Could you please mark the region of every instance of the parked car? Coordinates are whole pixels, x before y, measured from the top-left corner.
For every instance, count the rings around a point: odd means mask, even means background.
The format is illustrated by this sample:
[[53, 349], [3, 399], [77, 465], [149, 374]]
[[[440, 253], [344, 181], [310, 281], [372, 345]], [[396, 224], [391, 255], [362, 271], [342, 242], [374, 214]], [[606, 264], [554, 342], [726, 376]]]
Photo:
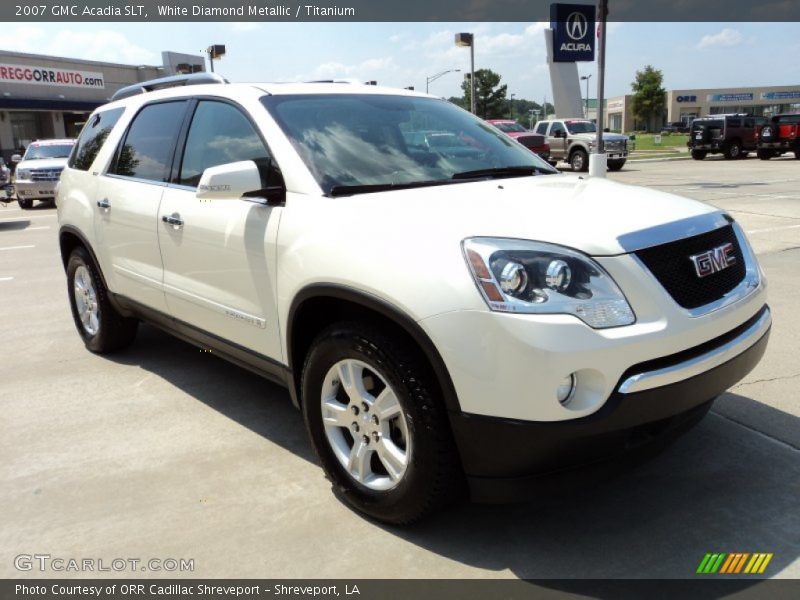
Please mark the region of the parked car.
[[689, 133], [690, 129], [689, 125], [682, 121], [677, 122], [673, 122], [666, 125], [661, 129], [661, 133], [678, 134], [682, 134]]
[[[139, 321], [147, 321], [287, 387], [334, 491], [350, 506], [385, 523], [409, 523], [453, 502], [468, 488], [476, 500], [504, 501], [538, 492], [538, 475], [610, 460], [669, 441], [701, 419], [717, 396], [745, 376], [763, 356], [772, 322], [761, 271], [740, 225], [729, 215], [709, 205], [654, 190], [562, 174], [467, 111], [444, 100], [411, 91], [342, 84], [228, 84], [209, 73], [144, 82], [122, 90], [92, 114], [63, 173], [58, 192], [59, 240], [71, 310], [77, 331], [89, 351], [103, 355], [133, 344]], [[481, 153], [452, 153], [408, 145], [404, 133], [422, 126], [464, 141]]]
[[693, 159], [702, 160], [709, 154], [723, 154], [726, 159], [733, 159], [746, 158], [749, 152], [757, 149], [756, 132], [767, 120], [763, 117], [758, 117], [747, 114], [721, 114], [694, 119], [691, 126], [690, 137], [687, 143]]
[[3, 157], [0, 157], [0, 186], [4, 186], [10, 183], [11, 175], [11, 169], [7, 166]]
[[[587, 171], [589, 166], [589, 155], [594, 151], [597, 139], [597, 132], [596, 125], [591, 121], [583, 119], [560, 119], [562, 120], [540, 121], [536, 127], [536, 132], [545, 136], [550, 147], [552, 165], [561, 160], [568, 162], [574, 171]], [[612, 171], [619, 171], [624, 165], [628, 155], [628, 137], [622, 134], [604, 133], [603, 137], [607, 160], [608, 169]]]
[[546, 141], [545, 136], [528, 130], [514, 120], [496, 119], [490, 119], [486, 121], [495, 126], [508, 136], [513, 138], [545, 160], [549, 160], [550, 156], [550, 148]]
[[32, 208], [34, 200], [53, 200], [55, 196], [55, 190], [60, 176], [75, 143], [75, 139], [51, 139], [32, 142], [27, 148], [23, 156], [17, 155], [12, 156], [12, 161], [16, 162], [15, 181], [15, 189], [19, 206], [23, 209]]
[[793, 152], [796, 159], [800, 159], [800, 113], [775, 115], [760, 130], [757, 134], [757, 156], [764, 161], [787, 152]]

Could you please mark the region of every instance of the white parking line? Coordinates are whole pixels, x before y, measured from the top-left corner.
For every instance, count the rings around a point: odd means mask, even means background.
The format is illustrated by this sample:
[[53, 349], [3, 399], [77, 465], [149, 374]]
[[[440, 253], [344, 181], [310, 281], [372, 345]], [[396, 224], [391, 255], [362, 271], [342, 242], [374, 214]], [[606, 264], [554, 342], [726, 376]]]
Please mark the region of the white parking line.
[[41, 215], [23, 216], [0, 218], [0, 222], [17, 221], [22, 221], [22, 222], [34, 219], [52, 218], [56, 218], [58, 216], [55, 214], [49, 214], [47, 215]]
[[14, 279], [14, 278], [10, 276], [8, 277], [0, 277], [0, 281], [9, 281]]
[[13, 250], [24, 249], [35, 248], [35, 245], [23, 245], [21, 246], [1, 247], [0, 246], [0, 251], [7, 250]]
[[795, 225], [783, 226], [778, 227], [750, 230], [745, 231], [748, 235], [753, 234], [766, 233], [783, 230], [800, 228], [800, 224]]
[[40, 230], [51, 229], [51, 227], [49, 226], [39, 226], [35, 227], [28, 227], [18, 231], [25, 231]]

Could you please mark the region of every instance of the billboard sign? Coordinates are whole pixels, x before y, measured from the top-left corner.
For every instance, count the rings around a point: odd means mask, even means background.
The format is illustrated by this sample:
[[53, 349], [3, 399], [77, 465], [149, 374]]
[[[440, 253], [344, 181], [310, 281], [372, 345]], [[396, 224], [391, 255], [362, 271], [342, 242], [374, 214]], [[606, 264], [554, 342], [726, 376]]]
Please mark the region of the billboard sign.
[[800, 90], [796, 91], [787, 91], [765, 92], [761, 94], [761, 100], [779, 100], [800, 99]]
[[551, 28], [553, 32], [553, 62], [561, 62], [593, 61], [595, 56], [595, 23], [596, 9], [595, 5], [553, 3], [551, 7]]
[[88, 87], [98, 89], [104, 89], [104, 77], [102, 73], [40, 66], [26, 65], [0, 64], [0, 83], [17, 83], [58, 87]]
[[707, 96], [707, 101], [712, 102], [731, 102], [752, 101], [754, 97], [753, 93], [730, 93], [728, 94], [713, 94]]

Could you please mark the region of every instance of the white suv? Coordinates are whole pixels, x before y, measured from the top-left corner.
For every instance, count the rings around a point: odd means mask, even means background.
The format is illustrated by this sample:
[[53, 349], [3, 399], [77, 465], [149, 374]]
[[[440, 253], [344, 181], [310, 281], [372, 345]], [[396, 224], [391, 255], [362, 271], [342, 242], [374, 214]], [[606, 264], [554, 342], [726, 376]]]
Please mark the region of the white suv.
[[[413, 92], [337, 83], [277, 84], [203, 84], [209, 74], [140, 84], [94, 112], [81, 134], [58, 191], [60, 243], [75, 324], [88, 349], [103, 354], [131, 344], [142, 319], [286, 386], [303, 415], [312, 442], [336, 493], [360, 511], [386, 522], [408, 523], [456, 499], [467, 487], [479, 501], [504, 500], [537, 491], [540, 474], [619, 457], [651, 441], [671, 439], [704, 416], [714, 398], [748, 373], [764, 354], [771, 322], [763, 276], [741, 228], [728, 215], [702, 203], [646, 189], [561, 174], [504, 134], [444, 100]], [[415, 143], [428, 131], [447, 135], [448, 142], [434, 148]]]
[[20, 208], [27, 209], [32, 207], [34, 200], [54, 200], [60, 175], [75, 144], [75, 139], [52, 139], [48, 140], [38, 140], [29, 144], [23, 156], [15, 155], [11, 159], [16, 162], [14, 187]]

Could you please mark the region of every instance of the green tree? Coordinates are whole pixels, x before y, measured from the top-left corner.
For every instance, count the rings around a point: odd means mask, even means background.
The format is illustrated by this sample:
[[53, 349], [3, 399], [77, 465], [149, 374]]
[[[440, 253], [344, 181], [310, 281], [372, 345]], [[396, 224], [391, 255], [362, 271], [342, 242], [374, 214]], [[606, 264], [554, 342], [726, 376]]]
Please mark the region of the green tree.
[[642, 70], [636, 72], [636, 77], [632, 85], [633, 94], [631, 110], [637, 121], [643, 121], [648, 129], [652, 128], [654, 118], [659, 121], [656, 127], [660, 127], [660, 121], [665, 110], [665, 96], [666, 92], [663, 86], [663, 73], [649, 64]]
[[[480, 69], [475, 72], [476, 102], [476, 111], [478, 116], [485, 119], [508, 117], [509, 108], [506, 100], [507, 84], [500, 85], [501, 76], [490, 69]], [[462, 83], [463, 97], [463, 106], [469, 107], [471, 103], [471, 88], [469, 79], [465, 78]]]

